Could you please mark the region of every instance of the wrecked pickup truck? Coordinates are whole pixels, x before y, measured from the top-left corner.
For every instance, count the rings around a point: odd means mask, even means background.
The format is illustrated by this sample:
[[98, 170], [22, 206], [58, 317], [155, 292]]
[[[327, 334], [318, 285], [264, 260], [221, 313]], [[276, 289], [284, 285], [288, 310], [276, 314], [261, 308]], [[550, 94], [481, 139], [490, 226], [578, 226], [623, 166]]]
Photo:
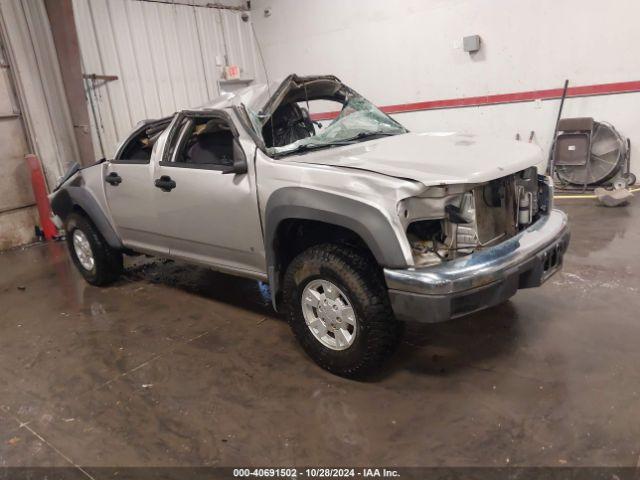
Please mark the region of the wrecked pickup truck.
[[504, 302], [520, 289], [539, 286], [559, 269], [570, 238], [566, 215], [553, 208], [553, 182], [537, 170], [543, 156], [538, 148], [528, 144], [449, 133], [412, 133], [334, 76], [290, 76], [277, 86], [257, 85], [220, 97], [207, 106], [140, 124], [117, 150], [114, 158], [86, 168], [71, 170], [50, 198], [55, 219], [66, 231], [70, 256], [88, 283], [103, 286], [116, 279], [123, 269], [123, 254], [140, 253], [176, 259], [269, 283], [274, 308], [284, 314], [304, 350], [322, 367], [341, 376], [362, 376], [379, 366], [398, 342], [403, 321], [440, 322]]

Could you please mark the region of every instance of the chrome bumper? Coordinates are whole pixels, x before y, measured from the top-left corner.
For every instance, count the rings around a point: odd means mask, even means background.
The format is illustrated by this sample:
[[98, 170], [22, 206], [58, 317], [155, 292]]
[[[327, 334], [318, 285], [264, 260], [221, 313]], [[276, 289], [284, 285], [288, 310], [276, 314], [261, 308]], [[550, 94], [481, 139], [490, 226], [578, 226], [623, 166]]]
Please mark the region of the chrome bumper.
[[400, 269], [385, 269], [384, 273], [394, 311], [399, 319], [435, 322], [463, 315], [500, 303], [516, 293], [517, 289], [539, 286], [561, 267], [563, 255], [567, 248], [570, 237], [566, 213], [553, 209], [550, 214], [541, 218], [533, 225], [506, 241], [473, 254], [432, 267]]

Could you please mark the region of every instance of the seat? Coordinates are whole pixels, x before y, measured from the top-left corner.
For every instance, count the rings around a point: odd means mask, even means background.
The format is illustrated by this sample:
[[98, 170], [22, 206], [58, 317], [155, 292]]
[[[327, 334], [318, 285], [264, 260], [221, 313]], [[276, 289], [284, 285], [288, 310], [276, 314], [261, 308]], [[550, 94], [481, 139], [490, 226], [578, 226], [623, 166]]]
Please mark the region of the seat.
[[221, 130], [209, 131], [205, 130], [192, 138], [189, 144], [185, 150], [184, 160], [186, 163], [199, 164], [212, 164], [226, 166], [233, 166], [233, 134], [228, 130]]
[[272, 117], [273, 125], [273, 137], [272, 146], [276, 147], [288, 145], [302, 139], [315, 135], [315, 129], [313, 124], [310, 119], [308, 111], [300, 106], [296, 103], [291, 103], [278, 108]]

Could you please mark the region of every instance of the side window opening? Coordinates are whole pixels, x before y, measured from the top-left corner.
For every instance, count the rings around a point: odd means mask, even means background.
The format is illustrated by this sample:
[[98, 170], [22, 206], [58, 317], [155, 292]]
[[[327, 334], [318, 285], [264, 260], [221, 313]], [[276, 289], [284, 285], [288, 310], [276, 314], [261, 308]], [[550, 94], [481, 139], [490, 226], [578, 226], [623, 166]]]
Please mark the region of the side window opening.
[[164, 118], [164, 119], [150, 123], [145, 128], [132, 138], [128, 142], [124, 147], [116, 160], [123, 162], [129, 161], [133, 163], [147, 163], [150, 161], [154, 144], [170, 123], [171, 118]]
[[189, 130], [186, 134], [186, 140], [185, 140], [174, 161], [178, 163], [204, 165], [214, 165], [228, 167], [233, 166], [234, 151], [234, 136], [228, 124], [223, 119], [195, 118], [189, 122]]

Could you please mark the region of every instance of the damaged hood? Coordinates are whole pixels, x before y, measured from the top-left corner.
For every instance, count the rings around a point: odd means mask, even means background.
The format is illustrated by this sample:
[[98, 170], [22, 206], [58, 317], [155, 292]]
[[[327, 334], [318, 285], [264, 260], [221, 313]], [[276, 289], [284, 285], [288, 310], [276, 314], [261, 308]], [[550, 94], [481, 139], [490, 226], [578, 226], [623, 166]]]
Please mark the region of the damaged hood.
[[358, 169], [377, 173], [393, 177], [418, 181], [427, 186], [445, 184], [482, 183], [511, 174], [532, 166], [538, 166], [538, 171], [542, 171], [544, 160], [540, 147], [528, 143], [447, 132], [443, 133], [409, 133], [367, 141], [351, 145], [326, 149], [299, 155], [286, 157], [286, 161], [292, 161]]

